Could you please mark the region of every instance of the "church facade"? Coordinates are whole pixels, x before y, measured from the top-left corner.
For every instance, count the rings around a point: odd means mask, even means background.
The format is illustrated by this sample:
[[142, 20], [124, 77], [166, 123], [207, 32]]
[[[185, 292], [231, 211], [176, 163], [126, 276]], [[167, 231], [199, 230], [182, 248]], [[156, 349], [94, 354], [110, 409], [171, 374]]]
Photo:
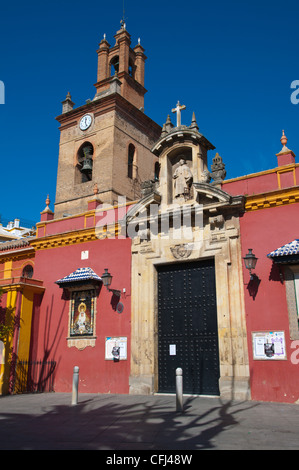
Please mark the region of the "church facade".
[[[172, 110], [177, 121], [173, 124], [169, 115], [162, 129], [144, 113], [144, 68], [146, 57], [140, 42], [132, 49], [130, 36], [123, 24], [112, 47], [105, 38], [100, 43], [98, 52], [98, 74], [94, 99], [76, 109], [69, 93], [62, 104], [62, 114], [56, 118], [60, 125], [60, 141], [56, 196], [53, 212], [48, 198], [34, 236], [23, 239], [22, 243], [7, 242], [0, 245], [1, 322], [8, 327], [2, 333], [0, 381], [1, 393], [18, 393], [19, 361], [52, 361], [50, 371], [40, 373], [39, 381], [45, 383], [51, 375], [55, 392], [71, 392], [73, 367], [79, 366], [79, 392], [148, 394], [157, 393], [175, 393], [175, 374], [178, 367], [183, 369], [184, 393], [228, 398], [294, 402], [298, 401], [297, 347], [299, 350], [298, 310], [298, 279], [299, 251], [296, 241], [298, 236], [299, 168], [284, 136], [276, 167], [272, 170], [226, 181], [225, 165], [211, 142], [200, 133], [194, 113], [190, 125], [183, 125], [181, 116], [184, 106], [179, 103]], [[246, 270], [247, 251], [258, 257], [257, 265]], [[27, 382], [31, 379], [29, 369], [25, 373]]]

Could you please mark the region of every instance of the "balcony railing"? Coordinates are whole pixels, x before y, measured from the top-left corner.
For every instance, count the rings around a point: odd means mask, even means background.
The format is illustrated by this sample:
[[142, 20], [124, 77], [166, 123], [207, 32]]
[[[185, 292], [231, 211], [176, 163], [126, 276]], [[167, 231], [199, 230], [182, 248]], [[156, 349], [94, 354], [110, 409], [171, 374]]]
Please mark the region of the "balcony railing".
[[19, 277], [15, 277], [4, 279], [0, 279], [0, 287], [3, 287], [13, 285], [24, 284], [38, 287], [42, 287], [43, 285], [43, 281], [41, 280], [26, 277], [22, 276], [17, 276]]

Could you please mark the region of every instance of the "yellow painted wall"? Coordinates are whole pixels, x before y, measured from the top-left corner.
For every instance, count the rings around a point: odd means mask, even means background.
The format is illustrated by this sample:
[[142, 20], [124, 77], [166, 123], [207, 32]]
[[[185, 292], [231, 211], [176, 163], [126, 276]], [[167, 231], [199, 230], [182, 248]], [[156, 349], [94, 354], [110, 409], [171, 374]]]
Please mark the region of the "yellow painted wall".
[[12, 277], [12, 267], [13, 261], [11, 260], [12, 261], [8, 261], [4, 263], [4, 279], [7, 279]]
[[[7, 337], [5, 343], [5, 347], [3, 356], [2, 360], [3, 364], [1, 364], [0, 375], [0, 394], [7, 394], [9, 385], [10, 362], [10, 358], [13, 344], [13, 333]], [[7, 295], [5, 309], [6, 307], [6, 320], [5, 324], [10, 325], [13, 320], [15, 316], [17, 296], [17, 290], [8, 290]], [[7, 276], [10, 277], [10, 275]]]
[[34, 293], [28, 289], [25, 289], [22, 296], [21, 314], [20, 321], [19, 339], [18, 344], [18, 349], [17, 354], [19, 360], [28, 360], [29, 358], [30, 343], [31, 331], [32, 315], [33, 307], [33, 301]]

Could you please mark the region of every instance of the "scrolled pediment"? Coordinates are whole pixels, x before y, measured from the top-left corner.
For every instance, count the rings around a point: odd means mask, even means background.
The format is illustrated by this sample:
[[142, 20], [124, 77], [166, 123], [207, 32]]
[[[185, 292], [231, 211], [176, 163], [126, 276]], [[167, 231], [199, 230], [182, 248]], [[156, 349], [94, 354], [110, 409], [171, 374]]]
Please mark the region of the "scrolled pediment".
[[214, 199], [220, 202], [224, 202], [229, 203], [231, 202], [232, 196], [226, 192], [221, 189], [214, 186], [208, 183], [194, 183], [193, 186], [196, 191], [197, 195], [208, 197], [206, 198]]
[[224, 207], [228, 208], [230, 207], [235, 208], [239, 207], [240, 211], [244, 209], [245, 201], [245, 196], [233, 196], [229, 194], [221, 189], [208, 183], [193, 183], [194, 193], [194, 197], [198, 203], [203, 205], [203, 210], [208, 209], [212, 207]]
[[[202, 206], [203, 212], [220, 213], [223, 211], [227, 212], [236, 209], [240, 212], [244, 210], [245, 204], [245, 196], [235, 196], [231, 195], [219, 188], [207, 183], [193, 183], [194, 195], [194, 201], [189, 207]], [[126, 223], [130, 223], [135, 218], [142, 214], [144, 214], [149, 211], [151, 205], [157, 205], [161, 204], [162, 198], [160, 194], [156, 191], [154, 191], [143, 197], [140, 201], [130, 208], [126, 215]]]
[[155, 191], [154, 191], [149, 194], [143, 197], [140, 201], [130, 208], [126, 215], [126, 222], [128, 223], [140, 214], [146, 211], [151, 205], [152, 204], [160, 204], [161, 202], [161, 195]]

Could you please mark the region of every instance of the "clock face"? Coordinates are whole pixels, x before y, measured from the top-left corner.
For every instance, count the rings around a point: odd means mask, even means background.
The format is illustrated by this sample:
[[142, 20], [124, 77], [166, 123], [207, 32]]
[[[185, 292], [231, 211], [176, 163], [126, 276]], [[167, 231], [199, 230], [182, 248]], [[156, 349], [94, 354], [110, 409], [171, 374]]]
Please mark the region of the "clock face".
[[81, 118], [80, 123], [79, 125], [81, 130], [87, 130], [90, 126], [92, 122], [92, 118], [90, 114], [86, 114]]

